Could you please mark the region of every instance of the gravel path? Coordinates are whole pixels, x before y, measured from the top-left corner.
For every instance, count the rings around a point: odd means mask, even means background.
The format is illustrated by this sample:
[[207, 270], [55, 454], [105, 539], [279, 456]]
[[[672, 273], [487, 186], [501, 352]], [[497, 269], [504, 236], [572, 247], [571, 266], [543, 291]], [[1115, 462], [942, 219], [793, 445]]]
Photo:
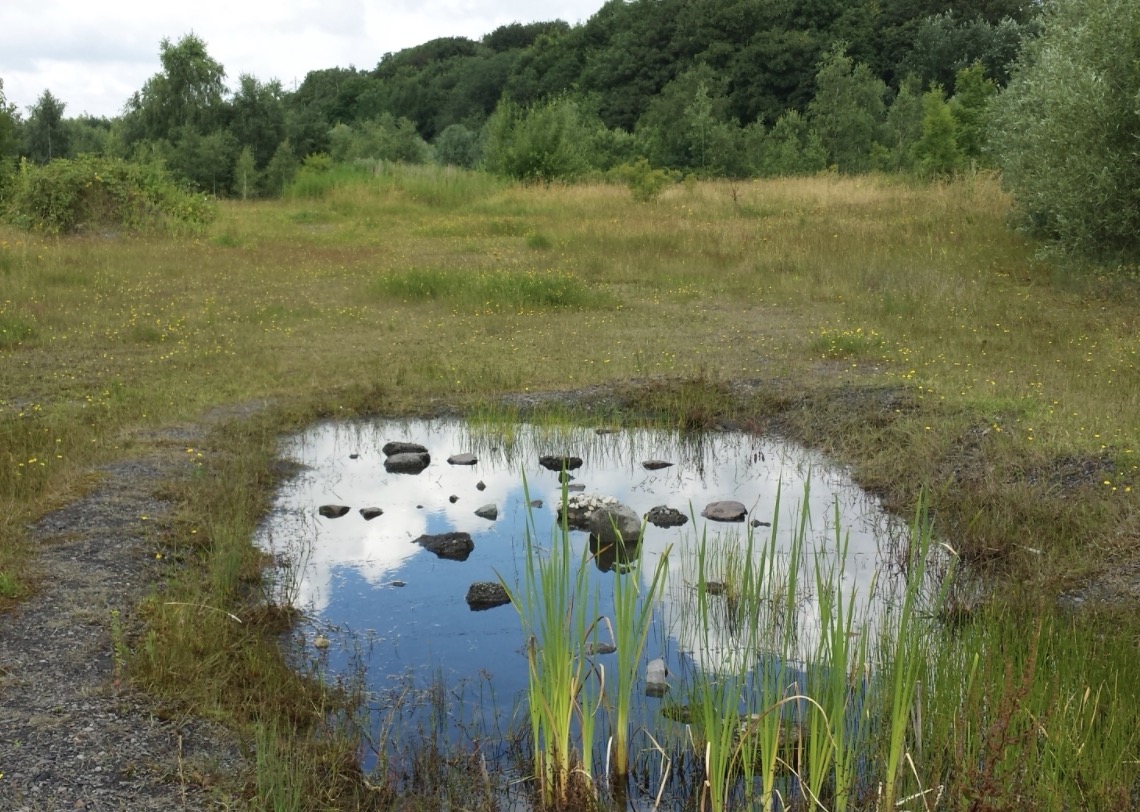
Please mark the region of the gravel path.
[[158, 533], [156, 523], [172, 506], [153, 497], [161, 483], [179, 475], [187, 445], [198, 444], [206, 429], [181, 427], [147, 439], [156, 450], [146, 457], [102, 468], [100, 484], [83, 498], [44, 517], [31, 528], [31, 539], [39, 547], [36, 564], [40, 590], [10, 614], [0, 616], [0, 811], [49, 810], [194, 810], [216, 808], [225, 801], [210, 788], [218, 776], [242, 768], [235, 743], [225, 731], [198, 720], [162, 718], [151, 700], [117, 681], [112, 643], [113, 611], [128, 626], [133, 608], [158, 577], [155, 555]]

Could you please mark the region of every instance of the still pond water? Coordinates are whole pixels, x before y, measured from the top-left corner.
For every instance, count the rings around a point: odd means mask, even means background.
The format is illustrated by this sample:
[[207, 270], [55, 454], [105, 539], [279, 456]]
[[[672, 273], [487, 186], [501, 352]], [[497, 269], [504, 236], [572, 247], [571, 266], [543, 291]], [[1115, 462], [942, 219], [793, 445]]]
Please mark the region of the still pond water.
[[[511, 604], [474, 612], [464, 599], [472, 582], [523, 583], [528, 516], [536, 546], [548, 549], [556, 529], [563, 492], [559, 474], [538, 465], [542, 455], [573, 455], [583, 459], [570, 484], [617, 500], [641, 515], [664, 504], [692, 517], [683, 527], [645, 527], [642, 568], [622, 577], [650, 579], [658, 558], [671, 545], [669, 576], [641, 659], [664, 659], [672, 675], [696, 668], [715, 672], [731, 655], [732, 639], [698, 647], [689, 637], [695, 555], [702, 537], [743, 545], [749, 530], [782, 546], [790, 543], [806, 495], [812, 524], [806, 540], [807, 555], [836, 548], [835, 512], [850, 546], [839, 579], [872, 618], [878, 609], [868, 599], [882, 556], [902, 529], [842, 471], [820, 456], [776, 438], [735, 433], [683, 434], [660, 430], [539, 427], [522, 424], [483, 426], [443, 419], [321, 424], [287, 442], [283, 454], [304, 468], [284, 486], [258, 536], [259, 545], [274, 554], [277, 597], [306, 613], [300, 632], [318, 665], [330, 678], [363, 670], [378, 726], [385, 723], [384, 707], [391, 697], [437, 684], [447, 685], [453, 729], [501, 732], [526, 725], [518, 709], [526, 690], [527, 668], [519, 616]], [[390, 441], [411, 441], [427, 447], [431, 463], [418, 474], [388, 472], [382, 447]], [[465, 561], [441, 559], [414, 541], [423, 534], [469, 532], [475, 547]], [[708, 503], [724, 500], [740, 501], [749, 510], [747, 520], [736, 524], [707, 521], [699, 515]], [[589, 560], [587, 568], [600, 596], [599, 613], [612, 617], [612, 574]], [[334, 504], [352, 508], [340, 519], [321, 516], [319, 507]], [[588, 533], [571, 530], [571, 545], [580, 553], [588, 549]], [[812, 645], [810, 601], [802, 618], [804, 645]], [[475, 465], [452, 465], [447, 458], [466, 453], [477, 457]], [[486, 504], [498, 509], [494, 521], [475, 514]], [[379, 507], [383, 514], [366, 521], [359, 509]], [[649, 459], [673, 463], [664, 469], [646, 470]], [[660, 701], [642, 696], [643, 710]]]

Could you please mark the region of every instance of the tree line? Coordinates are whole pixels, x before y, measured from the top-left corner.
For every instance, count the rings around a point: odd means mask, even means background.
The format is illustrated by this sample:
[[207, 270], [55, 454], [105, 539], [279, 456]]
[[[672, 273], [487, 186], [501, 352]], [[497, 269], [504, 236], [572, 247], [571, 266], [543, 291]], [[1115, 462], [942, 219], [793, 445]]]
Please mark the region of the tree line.
[[[190, 186], [218, 196], [254, 197], [280, 195], [301, 169], [377, 161], [428, 162], [480, 167], [526, 181], [549, 182], [606, 172], [644, 177], [646, 172], [741, 177], [819, 172], [905, 171], [935, 177], [973, 166], [999, 164], [1015, 184], [1046, 183], [1033, 154], [1056, 147], [1059, 132], [1078, 123], [1089, 138], [1105, 116], [1116, 116], [1114, 147], [1056, 156], [1066, 161], [1121, 160], [1136, 170], [1136, 112], [1125, 100], [1137, 91], [1137, 9], [1125, 0], [860, 0], [610, 0], [587, 22], [573, 26], [561, 21], [505, 25], [479, 39], [441, 38], [382, 57], [374, 69], [332, 68], [311, 71], [294, 90], [244, 74], [230, 87], [224, 69], [195, 34], [160, 43], [160, 70], [132, 95], [117, 118], [64, 117], [66, 106], [47, 89], [24, 116], [0, 98], [0, 155], [40, 163], [87, 153], [161, 163]], [[1076, 214], [1037, 203], [1022, 207], [1026, 223], [1046, 235], [1061, 236]], [[1031, 127], [1063, 101], [1093, 116], [1041, 131]], [[1135, 224], [1137, 184], [1125, 181], [1132, 199], [1123, 220]], [[1082, 170], [1072, 169], [1066, 182], [1081, 182]], [[1102, 199], [1113, 183], [1101, 178]], [[1079, 93], [1067, 87], [1093, 81]]]

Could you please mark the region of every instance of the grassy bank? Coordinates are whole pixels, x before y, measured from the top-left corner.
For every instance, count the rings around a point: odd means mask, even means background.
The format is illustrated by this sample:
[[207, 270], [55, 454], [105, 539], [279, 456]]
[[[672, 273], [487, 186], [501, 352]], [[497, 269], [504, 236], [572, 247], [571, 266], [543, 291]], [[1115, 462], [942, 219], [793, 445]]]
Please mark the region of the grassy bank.
[[[926, 485], [939, 532], [964, 558], [999, 584], [1003, 599], [979, 613], [1012, 626], [1011, 639], [986, 644], [1011, 655], [985, 663], [987, 680], [964, 703], [1022, 702], [1004, 671], [1028, 675], [1024, 697], [1040, 696], [1052, 719], [1070, 719], [1075, 743], [1101, 715], [1136, 730], [1134, 689], [1104, 687], [1136, 664], [1140, 627], [1121, 595], [1136, 597], [1138, 372], [1136, 319], [1140, 289], [1126, 270], [1110, 275], [1034, 262], [1034, 248], [1004, 226], [1009, 203], [988, 175], [927, 187], [884, 178], [838, 178], [676, 186], [655, 204], [638, 205], [619, 187], [514, 188], [477, 176], [411, 173], [335, 183], [286, 201], [224, 204], [212, 231], [194, 240], [88, 237], [51, 240], [0, 229], [0, 604], [12, 605], [37, 584], [25, 530], [30, 520], [88, 488], [93, 466], [149, 451], [161, 429], [222, 409], [267, 400], [269, 408], [233, 411], [203, 448], [187, 449], [187, 476], [169, 487], [183, 511], [168, 530], [172, 562], [168, 595], [143, 607], [145, 624], [132, 633], [134, 679], [172, 706], [217, 716], [279, 744], [258, 749], [280, 757], [262, 767], [253, 791], [265, 797], [297, 786], [281, 776], [302, 774], [319, 803], [384, 804], [386, 794], [355, 789], [349, 739], [283, 735], [311, 727], [336, 705], [351, 705], [351, 690], [324, 694], [288, 672], [265, 631], [283, 620], [250, 611], [260, 561], [247, 542], [274, 486], [272, 457], [277, 436], [319, 417], [479, 408], [507, 394], [605, 387], [607, 413], [693, 428], [721, 423], [785, 433], [849, 462], [859, 480], [907, 514]], [[1053, 597], [1090, 582], [1112, 601], [1073, 620], [1054, 617]], [[1103, 698], [1093, 711], [1054, 691], [1056, 674], [1041, 667], [1046, 649], [1066, 661], [1065, 684]], [[1051, 774], [1104, 775], [1093, 749], [1074, 747]], [[946, 765], [977, 764], [950, 746], [960, 731], [945, 720]], [[1003, 728], [992, 733], [991, 746], [1032, 747]], [[214, 607], [191, 616], [174, 603]]]

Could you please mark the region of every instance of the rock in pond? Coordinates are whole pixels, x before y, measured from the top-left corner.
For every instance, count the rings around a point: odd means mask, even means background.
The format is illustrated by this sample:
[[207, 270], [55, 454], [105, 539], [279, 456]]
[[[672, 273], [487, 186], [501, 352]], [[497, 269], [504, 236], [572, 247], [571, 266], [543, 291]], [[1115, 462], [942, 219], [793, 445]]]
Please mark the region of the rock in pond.
[[583, 651], [586, 656], [605, 655], [615, 653], [618, 649], [613, 643], [595, 642], [590, 641], [585, 644]]
[[483, 611], [512, 602], [506, 590], [500, 583], [492, 582], [476, 582], [470, 585], [466, 595], [466, 601], [472, 611]]
[[651, 508], [645, 515], [646, 520], [656, 526], [662, 528], [667, 528], [686, 525], [689, 517], [677, 509], [662, 505]]
[[383, 515], [383, 510], [378, 507], [366, 507], [359, 510], [360, 514], [365, 520], [369, 521]]
[[674, 463], [662, 460], [654, 459], [643, 461], [642, 465], [647, 470], [654, 471], [670, 467], [674, 465]]
[[484, 491], [487, 486], [481, 479], [475, 486], [478, 491]]
[[319, 506], [318, 512], [320, 516], [327, 518], [334, 519], [342, 517], [348, 513], [351, 509], [349, 506], [330, 504]]
[[450, 456], [447, 461], [450, 465], [467, 466], [471, 466], [477, 464], [477, 458], [474, 454], [468, 453], [463, 453]]
[[401, 441], [393, 441], [385, 444], [382, 449], [383, 453], [388, 456], [405, 453], [427, 453], [428, 449], [424, 446], [417, 443]]
[[479, 507], [474, 513], [479, 517], [493, 521], [497, 519], [498, 515], [498, 510], [496, 504], [490, 503]]
[[741, 502], [728, 500], [713, 502], [706, 506], [701, 515], [709, 520], [723, 522], [739, 522], [744, 520], [747, 515], [747, 508]]
[[388, 456], [384, 464], [386, 470], [393, 473], [402, 473], [417, 474], [423, 471], [430, 463], [430, 455], [426, 452], [400, 452]]
[[[568, 527], [576, 529], [589, 529], [590, 518], [597, 509], [605, 506], [618, 505], [617, 500], [612, 497], [593, 494], [576, 493], [568, 497], [566, 505], [566, 515]], [[558, 506], [558, 520], [562, 519], [562, 507]]]
[[425, 534], [417, 538], [414, 543], [418, 544], [443, 559], [465, 561], [474, 549], [474, 544], [470, 535], [465, 532], [449, 532], [435, 535]]
[[449, 502], [453, 504], [457, 503], [459, 499], [458, 495], [454, 495], [449, 496]]
[[619, 503], [599, 507], [592, 512], [589, 521], [589, 532], [597, 538], [600, 546], [621, 545], [625, 547], [634, 547], [640, 542], [642, 522], [639, 516], [631, 508]]
[[583, 465], [583, 459], [574, 456], [545, 455], [540, 457], [539, 462], [540, 466], [552, 471], [559, 472], [565, 470], [570, 471], [575, 470]]

